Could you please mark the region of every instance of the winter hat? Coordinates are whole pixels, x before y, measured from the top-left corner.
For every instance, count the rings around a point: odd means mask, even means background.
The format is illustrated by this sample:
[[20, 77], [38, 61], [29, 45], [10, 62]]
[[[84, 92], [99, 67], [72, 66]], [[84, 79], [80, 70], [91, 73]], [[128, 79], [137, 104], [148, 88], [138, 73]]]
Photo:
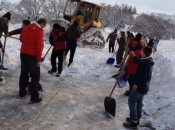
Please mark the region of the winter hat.
[[139, 37], [135, 37], [134, 40], [135, 41], [140, 43], [140, 38]]
[[56, 23], [53, 25], [53, 29], [60, 29], [62, 27], [57, 23]]
[[76, 26], [79, 26], [79, 23], [76, 21], [75, 20], [73, 24]]
[[142, 35], [143, 34], [139, 33], [135, 36], [141, 39], [142, 37]]
[[4, 15], [2, 16], [6, 18], [9, 20], [11, 19], [11, 14], [12, 13], [8, 12]]
[[65, 32], [65, 27], [62, 27], [61, 30], [63, 32]]

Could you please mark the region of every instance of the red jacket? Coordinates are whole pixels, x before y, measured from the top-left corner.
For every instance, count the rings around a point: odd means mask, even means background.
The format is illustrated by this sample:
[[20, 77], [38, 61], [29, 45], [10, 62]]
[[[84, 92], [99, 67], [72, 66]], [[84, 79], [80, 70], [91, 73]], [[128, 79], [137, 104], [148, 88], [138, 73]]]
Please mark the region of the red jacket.
[[141, 39], [140, 42], [144, 48], [145, 44], [144, 41]]
[[[55, 51], [60, 50], [62, 50], [66, 48], [66, 42], [64, 40], [60, 39], [58, 39], [54, 44], [54, 49]], [[59, 37], [57, 36], [61, 33], [60, 32], [54, 33], [56, 32], [52, 31], [53, 41], [54, 41]], [[62, 32], [61, 35], [62, 36], [66, 33], [64, 32]]]
[[43, 47], [44, 32], [43, 29], [38, 26], [34, 23], [32, 24], [31, 24], [23, 28], [22, 32], [20, 36], [20, 41], [22, 42], [21, 49], [21, 53], [27, 54], [30, 55], [35, 56], [37, 57], [37, 61], [40, 62], [41, 60], [41, 58]]
[[129, 42], [132, 46], [133, 44], [133, 38], [131, 37], [129, 37]]
[[[138, 65], [138, 63], [137, 65], [134, 61], [134, 56], [133, 58], [132, 54], [128, 62], [127, 67], [127, 73], [130, 74], [134, 74]], [[133, 50], [136, 56], [140, 56], [142, 51], [140, 50], [142, 50], [142, 46], [140, 42], [138, 46], [138, 43], [134, 48]]]

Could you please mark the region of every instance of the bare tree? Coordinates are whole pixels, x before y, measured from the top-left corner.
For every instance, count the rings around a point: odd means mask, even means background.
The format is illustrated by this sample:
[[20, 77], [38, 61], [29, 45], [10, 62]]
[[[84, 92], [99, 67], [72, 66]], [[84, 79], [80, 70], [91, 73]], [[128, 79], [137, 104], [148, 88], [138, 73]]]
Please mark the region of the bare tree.
[[104, 7], [102, 13], [103, 20], [102, 23], [103, 28], [107, 27], [111, 27], [116, 29], [118, 28], [122, 28], [126, 25], [124, 24], [132, 25], [133, 23], [133, 15], [134, 15], [136, 10], [131, 6], [125, 5], [126, 4], [119, 5], [115, 4], [114, 6], [108, 5], [107, 5], [104, 3], [100, 4]]
[[46, 2], [45, 3], [42, 10], [43, 14], [42, 15], [48, 19], [58, 19], [63, 16], [62, 14], [64, 10], [65, 2], [64, 0], [50, 0]]
[[2, 15], [7, 12], [9, 11], [9, 5], [11, 5], [10, 2], [9, 2], [6, 0], [0, 0], [0, 15]]
[[16, 4], [17, 11], [20, 12], [21, 16], [22, 15], [21, 17], [24, 19], [28, 19], [34, 21], [38, 20], [42, 14], [42, 6], [44, 5], [45, 1], [46, 0], [21, 0], [17, 6]]

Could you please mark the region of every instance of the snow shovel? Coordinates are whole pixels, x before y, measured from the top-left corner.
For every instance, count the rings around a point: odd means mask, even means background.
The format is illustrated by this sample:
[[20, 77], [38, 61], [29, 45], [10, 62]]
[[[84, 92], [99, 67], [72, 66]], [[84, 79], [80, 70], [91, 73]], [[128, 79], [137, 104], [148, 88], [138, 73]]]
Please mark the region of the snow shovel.
[[48, 50], [44, 56], [44, 57], [41, 58], [41, 62], [43, 62], [44, 61], [46, 56], [52, 47], [52, 45], [51, 45]]
[[108, 64], [114, 64], [115, 60], [114, 56], [117, 44], [116, 45], [113, 53], [113, 57], [109, 58], [106, 62]]
[[[4, 56], [5, 52], [3, 52], [2, 55], [2, 59], [0, 67], [0, 69], [4, 70], [8, 70], [8, 68], [4, 68], [3, 64], [4, 58]], [[6, 42], [6, 38], [5, 36], [4, 45], [4, 50], [5, 50]]]
[[105, 111], [109, 113], [111, 116], [115, 117], [116, 105], [116, 101], [115, 100], [112, 96], [113, 93], [122, 75], [124, 70], [125, 69], [130, 58], [130, 55], [129, 55], [127, 60], [126, 61], [126, 62], [123, 66], [121, 71], [115, 84], [108, 98], [107, 96], [104, 101], [104, 103]]

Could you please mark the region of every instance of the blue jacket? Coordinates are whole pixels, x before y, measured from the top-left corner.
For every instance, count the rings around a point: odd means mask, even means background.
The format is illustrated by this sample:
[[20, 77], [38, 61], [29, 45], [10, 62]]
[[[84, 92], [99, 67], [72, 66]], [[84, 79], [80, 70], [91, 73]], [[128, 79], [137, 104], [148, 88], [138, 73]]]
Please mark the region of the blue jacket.
[[152, 76], [152, 70], [153, 68], [154, 62], [152, 58], [153, 57], [149, 57], [140, 59], [139, 58], [135, 56], [134, 59], [135, 62], [138, 63], [138, 66], [135, 73], [133, 77], [133, 83], [138, 86], [138, 87], [136, 91], [140, 93], [146, 95], [149, 90], [151, 80]]
[[154, 42], [153, 47], [153, 48], [157, 48], [158, 42]]

